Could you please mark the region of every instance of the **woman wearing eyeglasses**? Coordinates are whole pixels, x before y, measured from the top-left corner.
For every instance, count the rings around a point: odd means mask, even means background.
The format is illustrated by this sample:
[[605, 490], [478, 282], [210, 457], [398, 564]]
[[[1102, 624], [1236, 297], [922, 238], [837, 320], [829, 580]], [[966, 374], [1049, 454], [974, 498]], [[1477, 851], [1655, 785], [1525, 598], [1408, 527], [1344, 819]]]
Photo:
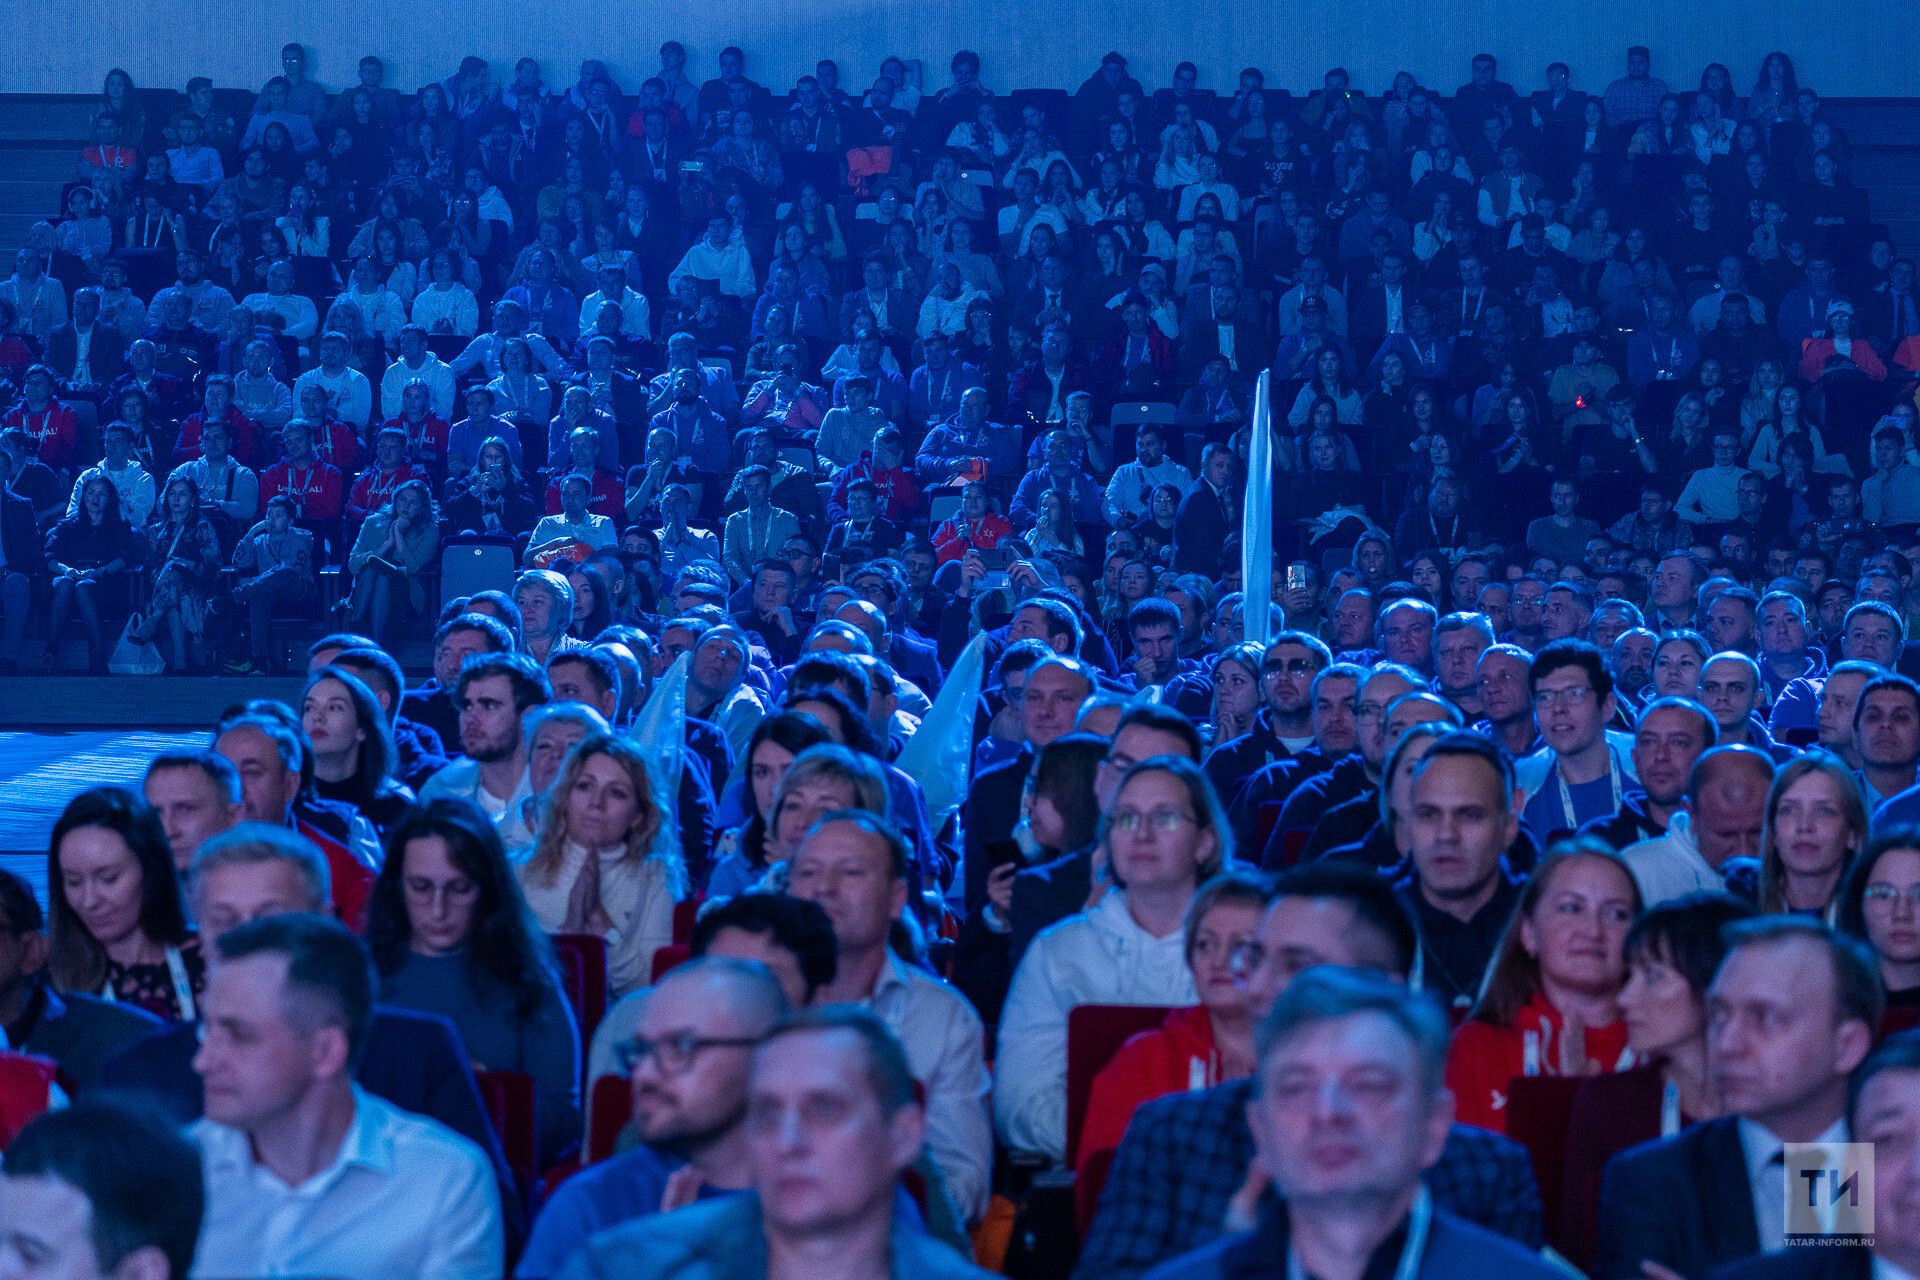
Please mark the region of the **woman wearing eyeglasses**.
[[1920, 1024], [1920, 827], [1901, 826], [1883, 831], [1868, 844], [1856, 860], [1839, 897], [1836, 910], [1838, 928], [1871, 946], [1887, 995], [1887, 1013], [1880, 1030], [1884, 1035]]
[[994, 1105], [999, 1134], [1010, 1148], [1063, 1162], [1066, 1154], [1066, 1031], [1069, 1011], [1084, 1004], [1193, 1005], [1197, 997], [1183, 927], [1199, 884], [1222, 869], [1231, 856], [1232, 838], [1214, 790], [1196, 764], [1178, 757], [1159, 756], [1135, 764], [1122, 778], [1102, 823], [1100, 843], [1112, 887], [1086, 910], [1047, 929], [1036, 938], [1018, 964], [1001, 1019]]
[[1565, 841], [1548, 852], [1530, 878], [1497, 949], [1472, 1014], [1456, 1034], [1447, 1065], [1447, 1082], [1456, 1097], [1458, 1121], [1505, 1133], [1507, 1097], [1516, 1078], [1543, 1076], [1583, 1076], [1621, 1069], [1634, 1063], [1618, 998], [1627, 977], [1623, 938], [1642, 905], [1638, 889], [1626, 865], [1604, 844], [1589, 837]]
[[476, 1069], [523, 1072], [535, 1079], [540, 1167], [549, 1167], [580, 1131], [579, 1037], [572, 1011], [561, 991], [547, 940], [534, 924], [493, 823], [465, 800], [439, 799], [414, 808], [391, 832], [385, 863], [372, 891], [367, 937], [381, 980], [380, 1000], [452, 1020]]

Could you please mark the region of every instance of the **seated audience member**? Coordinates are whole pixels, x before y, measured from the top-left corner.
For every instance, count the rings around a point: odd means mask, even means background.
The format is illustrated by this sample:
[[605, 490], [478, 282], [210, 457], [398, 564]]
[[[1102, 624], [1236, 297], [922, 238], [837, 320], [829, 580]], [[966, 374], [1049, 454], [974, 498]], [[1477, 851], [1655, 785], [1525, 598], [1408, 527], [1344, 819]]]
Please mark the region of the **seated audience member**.
[[119, 1048], [150, 1033], [161, 1025], [152, 1015], [132, 1004], [78, 991], [55, 992], [46, 971], [50, 952], [43, 912], [28, 882], [10, 871], [0, 870], [0, 1029], [11, 1049], [55, 1064], [57, 1084], [71, 1099], [99, 1086], [103, 1062]]
[[549, 1168], [579, 1131], [579, 1036], [545, 937], [535, 930], [495, 829], [477, 809], [462, 800], [441, 800], [414, 809], [390, 833], [391, 852], [373, 891], [367, 932], [384, 1002], [449, 1018], [477, 1070], [525, 1072], [536, 1086], [540, 1166]]
[[201, 506], [198, 491], [192, 478], [178, 473], [169, 480], [153, 520], [140, 531], [145, 539], [145, 564], [151, 576], [145, 607], [126, 633], [129, 639], [147, 644], [163, 632], [167, 641], [170, 671], [187, 672], [193, 659], [202, 654], [209, 608], [221, 596], [221, 543], [213, 523]]
[[570, 753], [553, 788], [556, 801], [547, 809], [528, 858], [515, 869], [533, 916], [549, 932], [595, 933], [609, 939], [608, 982], [616, 995], [646, 983], [655, 951], [672, 941], [673, 906], [688, 893], [676, 838], [661, 833], [673, 817], [658, 808], [647, 765], [636, 744], [608, 734], [589, 736]]
[[[204, 1274], [249, 1275], [283, 1271], [372, 1280], [398, 1271], [450, 1280], [499, 1276], [503, 1265], [503, 1231], [498, 1191], [484, 1151], [432, 1120], [409, 1114], [355, 1083], [353, 1074], [367, 1045], [376, 979], [364, 944], [337, 922], [314, 914], [267, 917], [223, 932], [211, 971], [196, 1070], [205, 1080], [206, 1114], [190, 1131], [205, 1166], [206, 1212], [196, 1265]], [[352, 1158], [356, 1176], [325, 1178], [335, 1163]], [[368, 1229], [344, 1232], [326, 1225], [364, 1220]], [[290, 1222], [286, 1203], [297, 1195], [302, 1212]], [[377, 1163], [348, 1152], [383, 1152]]]
[[1868, 837], [1868, 816], [1855, 777], [1838, 758], [1813, 748], [1779, 768], [1768, 796], [1761, 836], [1758, 905], [1763, 913], [1800, 913], [1830, 920], [1848, 868]]
[[[498, 824], [516, 822], [529, 795], [527, 742], [523, 727], [528, 712], [551, 701], [551, 685], [537, 664], [526, 655], [500, 652], [475, 652], [468, 655], [454, 679], [450, 698], [458, 709], [455, 736], [463, 756], [428, 780], [419, 797], [422, 802], [442, 797], [461, 798], [476, 805]], [[492, 640], [499, 638], [489, 632], [471, 631]]]
[[235, 547], [234, 566], [242, 573], [233, 588], [233, 599], [246, 609], [248, 620], [248, 655], [244, 662], [229, 666], [234, 673], [278, 670], [285, 654], [274, 643], [272, 628], [275, 609], [296, 608], [310, 601], [316, 590], [313, 534], [295, 525], [297, 507], [292, 499], [281, 493], [266, 501], [263, 521], [247, 533]]
[[1903, 1030], [1920, 1021], [1913, 1011], [1920, 1006], [1920, 935], [1913, 927], [1916, 898], [1920, 884], [1920, 833], [1910, 826], [1883, 827], [1852, 862], [1835, 909], [1835, 923], [1842, 931], [1870, 947], [1887, 994], [1888, 1014], [1881, 1031]]
[[715, 897], [747, 892], [771, 865], [787, 862], [808, 828], [821, 813], [843, 808], [886, 811], [886, 784], [875, 763], [832, 743], [825, 727], [804, 712], [778, 711], [759, 722], [743, 755], [746, 783], [741, 796], [748, 817], [742, 825], [724, 833], [716, 844], [707, 895]]
[[1720, 1101], [1707, 1069], [1707, 990], [1725, 952], [1724, 927], [1756, 914], [1750, 904], [1721, 891], [1682, 895], [1644, 911], [1626, 933], [1627, 979], [1618, 996], [1634, 1066], [1586, 1078], [1575, 1093], [1566, 1122], [1566, 1172], [1558, 1237], [1567, 1256], [1582, 1268], [1592, 1265], [1601, 1174], [1610, 1158], [1643, 1142], [1674, 1137], [1683, 1127], [1719, 1115]]
[[1074, 1005], [1092, 1003], [1192, 1005], [1196, 995], [1184, 952], [1183, 922], [1199, 884], [1219, 871], [1231, 856], [1231, 836], [1210, 785], [1194, 763], [1174, 757], [1157, 757], [1133, 765], [1121, 780], [1103, 817], [1102, 841], [1115, 888], [1089, 910], [1040, 933], [1016, 968], [1000, 1025], [995, 1113], [1002, 1139], [1015, 1150], [1039, 1154], [1057, 1162], [1065, 1158], [1066, 1015]]
[[1093, 1080], [1075, 1162], [1084, 1171], [1090, 1159], [1116, 1150], [1137, 1107], [1155, 1098], [1250, 1076], [1253, 1071], [1255, 1015], [1250, 994], [1234, 974], [1232, 957], [1252, 941], [1266, 907], [1267, 891], [1261, 881], [1232, 873], [1209, 881], [1195, 896], [1183, 929], [1187, 958], [1199, 999], [1198, 1006], [1174, 1010], [1159, 1027], [1130, 1038]]
[[405, 816], [414, 803], [413, 791], [394, 777], [397, 759], [389, 722], [375, 695], [355, 671], [339, 666], [328, 666], [312, 675], [302, 699], [302, 723], [311, 744], [315, 793], [324, 799], [352, 804], [384, 836]]
[[1397, 887], [1418, 926], [1424, 986], [1462, 1016], [1470, 1009], [1523, 887], [1503, 859], [1519, 835], [1518, 796], [1506, 756], [1477, 734], [1455, 734], [1435, 744], [1412, 772], [1409, 872]]
[[89, 1100], [39, 1118], [13, 1135], [0, 1176], [0, 1265], [8, 1275], [69, 1277], [73, 1280], [106, 1280], [109, 1276], [143, 1280], [186, 1280], [193, 1269], [204, 1209], [201, 1156], [196, 1146], [164, 1119], [128, 1100]]
[[833, 925], [837, 952], [834, 978], [814, 994], [814, 1004], [850, 1003], [868, 1007], [904, 1045], [913, 1077], [924, 1089], [927, 1152], [963, 1221], [977, 1222], [986, 1209], [992, 1160], [992, 1134], [988, 1111], [989, 1076], [984, 1062], [983, 1029], [979, 1016], [954, 987], [896, 956], [890, 945], [908, 901], [910, 848], [893, 825], [869, 810], [837, 809], [819, 816], [794, 854], [788, 880], [791, 895], [820, 905]]
[[1538, 1076], [1585, 1076], [1616, 1070], [1633, 1061], [1618, 996], [1626, 975], [1621, 943], [1640, 905], [1632, 876], [1611, 850], [1593, 840], [1575, 840], [1552, 848], [1531, 873], [1493, 959], [1472, 1013], [1457, 1035], [1449, 1055], [1447, 1075], [1461, 1121], [1504, 1132], [1506, 1099], [1514, 1079]]
[[1644, 904], [1649, 907], [1690, 892], [1726, 890], [1729, 873], [1739, 869], [1736, 860], [1756, 858], [1774, 774], [1773, 761], [1754, 748], [1737, 745], [1713, 748], [1702, 754], [1693, 766], [1682, 807], [1670, 819], [1666, 833], [1626, 846], [1620, 853], [1636, 879]]
[[790, 1001], [768, 966], [753, 959], [710, 955], [674, 968], [635, 1002], [639, 1017], [612, 1049], [631, 1085], [636, 1145], [568, 1180], [542, 1209], [514, 1274], [520, 1280], [549, 1280], [595, 1236], [616, 1227], [693, 1203], [742, 1192], [752, 1185], [746, 1158], [747, 1083], [755, 1049], [789, 1013]]
[[174, 865], [184, 879], [201, 844], [245, 819], [241, 779], [233, 763], [210, 749], [167, 750], [153, 758], [146, 769], [142, 796], [157, 813], [168, 840]]
[[1847, 1076], [1866, 1057], [1884, 1008], [1884, 994], [1866, 949], [1811, 918], [1772, 916], [1734, 923], [1724, 930], [1729, 948], [1708, 989], [1707, 1069], [1722, 1110], [1719, 1116], [1613, 1158], [1602, 1181], [1594, 1275], [1609, 1280], [1643, 1276], [1649, 1263], [1681, 1275], [1701, 1275], [1725, 1264], [1785, 1248], [1783, 1144], [1847, 1140]]
[[43, 664], [50, 672], [58, 667], [58, 645], [76, 614], [85, 634], [89, 671], [104, 675], [108, 659], [108, 627], [128, 612], [130, 583], [145, 554], [140, 535], [125, 522], [113, 483], [102, 475], [95, 475], [82, 484], [76, 513], [61, 520], [47, 534], [45, 564], [53, 576], [48, 642]]
[[[1286, 1257], [1306, 1275], [1352, 1274], [1355, 1266], [1369, 1267], [1420, 1241], [1418, 1272], [1436, 1275], [1492, 1274], [1543, 1280], [1561, 1273], [1520, 1246], [1439, 1207], [1424, 1179], [1442, 1157], [1453, 1117], [1442, 1075], [1447, 1049], [1447, 1018], [1431, 1000], [1378, 973], [1318, 965], [1301, 974], [1278, 999], [1266, 1020], [1247, 1119], [1257, 1153], [1257, 1167], [1280, 1197], [1263, 1205], [1253, 1231], [1218, 1241], [1156, 1270], [1165, 1280], [1212, 1280]], [[1334, 1131], [1356, 1156], [1339, 1162], [1320, 1158], [1321, 1144], [1333, 1141]], [[1340, 1096], [1348, 1108], [1330, 1117], [1328, 1101]]]
[[[559, 1274], [559, 1280], [581, 1280], [607, 1274], [656, 1275], [684, 1269], [690, 1260], [723, 1256], [757, 1274], [773, 1259], [800, 1257], [831, 1258], [834, 1271], [926, 1277], [930, 1280], [984, 1280], [987, 1275], [952, 1249], [915, 1229], [899, 1194], [899, 1179], [918, 1159], [925, 1137], [924, 1112], [903, 1047], [874, 1014], [858, 1009], [815, 1009], [775, 1027], [754, 1052], [745, 1105], [746, 1194], [723, 1197], [656, 1221], [630, 1223], [594, 1236]], [[802, 1125], [801, 1114], [826, 1106], [843, 1119], [830, 1130], [798, 1146], [786, 1136]]]
[[189, 926], [180, 884], [158, 813], [135, 793], [116, 787], [98, 787], [79, 794], [65, 807], [50, 836], [47, 869], [50, 926], [49, 971], [56, 992], [94, 994], [139, 1007], [163, 1019], [193, 1021], [205, 977], [205, 964], [198, 937]]
[[377, 641], [384, 641], [397, 620], [427, 618], [426, 571], [438, 568], [440, 533], [430, 487], [424, 479], [414, 479], [401, 483], [384, 509], [372, 513], [361, 527], [347, 558], [347, 568], [354, 575], [350, 622]]

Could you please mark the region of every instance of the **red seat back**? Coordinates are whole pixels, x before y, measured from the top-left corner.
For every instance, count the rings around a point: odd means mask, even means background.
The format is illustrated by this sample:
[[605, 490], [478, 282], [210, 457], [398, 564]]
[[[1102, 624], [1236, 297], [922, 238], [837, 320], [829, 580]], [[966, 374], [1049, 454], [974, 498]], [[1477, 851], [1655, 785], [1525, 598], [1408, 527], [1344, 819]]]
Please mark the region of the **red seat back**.
[[687, 944], [691, 942], [694, 927], [703, 898], [696, 896], [675, 904], [672, 920], [672, 941], [679, 944]]
[[537, 1160], [537, 1104], [535, 1083], [531, 1075], [519, 1072], [481, 1070], [474, 1073], [489, 1118], [500, 1140], [507, 1163], [524, 1189], [532, 1186]]
[[605, 939], [595, 934], [560, 933], [549, 936], [561, 973], [562, 981], [579, 1025], [582, 1044], [590, 1044], [594, 1032], [605, 1013], [608, 1002], [607, 952]]
[[1162, 1005], [1079, 1005], [1069, 1011], [1067, 1031], [1067, 1166], [1075, 1164], [1080, 1133], [1083, 1126], [1094, 1079], [1130, 1037], [1139, 1032], [1157, 1027], [1173, 1009]]
[[651, 982], [656, 983], [669, 971], [693, 957], [689, 945], [677, 942], [658, 948], [654, 953], [651, 963]]
[[593, 1164], [610, 1157], [614, 1152], [620, 1133], [631, 1117], [632, 1105], [631, 1085], [623, 1075], [607, 1075], [594, 1081], [590, 1101], [591, 1124], [584, 1158], [585, 1164]]
[[1567, 1134], [1574, 1101], [1584, 1077], [1516, 1077], [1509, 1085], [1506, 1118], [1508, 1136], [1528, 1150], [1541, 1194], [1544, 1223], [1555, 1224], [1561, 1221], [1565, 1187]]

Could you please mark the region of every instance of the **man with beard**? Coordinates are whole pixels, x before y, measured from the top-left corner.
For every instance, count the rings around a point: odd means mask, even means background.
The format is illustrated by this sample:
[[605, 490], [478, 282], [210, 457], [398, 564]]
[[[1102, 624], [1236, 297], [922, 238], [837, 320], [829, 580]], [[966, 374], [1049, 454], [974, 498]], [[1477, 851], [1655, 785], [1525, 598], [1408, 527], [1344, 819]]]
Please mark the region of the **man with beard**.
[[1203, 767], [1220, 796], [1229, 797], [1242, 780], [1259, 769], [1309, 749], [1314, 741], [1311, 719], [1311, 690], [1314, 677], [1332, 663], [1330, 651], [1318, 638], [1301, 631], [1287, 631], [1272, 640], [1263, 657], [1260, 676], [1263, 704], [1256, 712], [1253, 730], [1221, 743], [1208, 752]]
[[1646, 627], [1634, 626], [1618, 634], [1610, 647], [1610, 668], [1614, 674], [1616, 696], [1637, 699], [1651, 692], [1653, 658], [1658, 645], [1658, 637]]
[[[550, 686], [544, 673], [527, 655], [490, 653], [471, 656], [461, 669], [454, 690], [454, 701], [459, 710], [459, 740], [464, 757], [437, 773], [422, 790], [420, 801], [453, 796], [474, 803], [495, 820], [518, 814], [528, 793], [526, 744], [522, 721], [528, 711], [551, 700]], [[518, 824], [509, 818], [508, 827]]]
[[641, 1140], [633, 1149], [566, 1181], [540, 1214], [515, 1274], [517, 1280], [548, 1280], [594, 1234], [617, 1224], [745, 1189], [750, 1185], [745, 1146], [747, 1086], [754, 1048], [788, 1015], [788, 1000], [769, 968], [754, 961], [709, 956], [671, 970], [646, 996], [634, 1036], [619, 1047], [632, 1089], [634, 1125]]

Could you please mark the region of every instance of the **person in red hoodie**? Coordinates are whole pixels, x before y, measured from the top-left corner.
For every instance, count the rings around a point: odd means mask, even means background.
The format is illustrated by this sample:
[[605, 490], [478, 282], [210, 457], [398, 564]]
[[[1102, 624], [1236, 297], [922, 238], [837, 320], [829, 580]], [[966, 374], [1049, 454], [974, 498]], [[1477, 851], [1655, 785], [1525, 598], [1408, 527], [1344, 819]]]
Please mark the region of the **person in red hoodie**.
[[202, 456], [201, 437], [208, 421], [225, 421], [230, 429], [231, 454], [244, 465], [258, 469], [263, 463], [258, 430], [252, 420], [233, 405], [233, 384], [230, 378], [221, 373], [208, 376], [203, 396], [203, 408], [183, 421], [172, 451], [173, 465], [178, 466]]
[[356, 526], [364, 522], [370, 513], [384, 508], [400, 486], [412, 480], [429, 481], [426, 471], [407, 457], [407, 431], [390, 423], [380, 429], [375, 442], [375, 464], [363, 471], [354, 483], [347, 502], [347, 516], [350, 523]]
[[1013, 537], [1014, 531], [1011, 523], [992, 508], [992, 500], [985, 486], [977, 482], [966, 485], [962, 492], [961, 510], [941, 524], [932, 535], [938, 563], [942, 564], [963, 559], [969, 551], [996, 548], [1002, 539]]
[[0, 419], [0, 430], [22, 429], [31, 440], [34, 454], [43, 463], [65, 479], [70, 480], [79, 445], [79, 427], [77, 415], [72, 408], [54, 396], [56, 377], [48, 367], [36, 364], [28, 368], [22, 379], [23, 399]]
[[1158, 1027], [1131, 1037], [1094, 1079], [1075, 1159], [1083, 1180], [1091, 1163], [1116, 1151], [1134, 1113], [1142, 1104], [1173, 1093], [1205, 1088], [1252, 1074], [1255, 1063], [1254, 1034], [1260, 1011], [1256, 1000], [1235, 976], [1233, 953], [1254, 939], [1267, 904], [1267, 890], [1246, 874], [1228, 873], [1214, 879], [1195, 895], [1185, 923], [1185, 954], [1201, 1003], [1171, 1012]]
[[1505, 1132], [1507, 1098], [1513, 1081], [1522, 1077], [1594, 1075], [1628, 1068], [1635, 1064], [1618, 998], [1626, 980], [1625, 936], [1643, 906], [1637, 884], [1624, 862], [1608, 846], [1590, 836], [1560, 842], [1540, 861], [1520, 898], [1495, 954], [1475, 1007], [1454, 1038], [1447, 1065], [1447, 1084], [1455, 1095], [1458, 1122]]
[[424, 381], [416, 380], [403, 387], [401, 413], [384, 423], [381, 429], [399, 428], [405, 435], [407, 454], [412, 461], [426, 469], [438, 485], [446, 477], [450, 423], [431, 412], [431, 391]]
[[282, 429], [281, 438], [287, 456], [266, 471], [261, 482], [261, 504], [284, 495], [295, 504], [296, 520], [316, 523], [334, 522], [342, 516], [346, 482], [338, 468], [317, 458], [314, 453], [311, 426], [303, 420], [292, 420]]
[[847, 494], [853, 481], [864, 479], [874, 484], [878, 516], [896, 523], [904, 523], [922, 510], [922, 494], [907, 464], [904, 437], [898, 428], [889, 424], [878, 429], [874, 435], [871, 449], [863, 453], [858, 461], [840, 473], [830, 495], [829, 516], [834, 522], [848, 518]]

